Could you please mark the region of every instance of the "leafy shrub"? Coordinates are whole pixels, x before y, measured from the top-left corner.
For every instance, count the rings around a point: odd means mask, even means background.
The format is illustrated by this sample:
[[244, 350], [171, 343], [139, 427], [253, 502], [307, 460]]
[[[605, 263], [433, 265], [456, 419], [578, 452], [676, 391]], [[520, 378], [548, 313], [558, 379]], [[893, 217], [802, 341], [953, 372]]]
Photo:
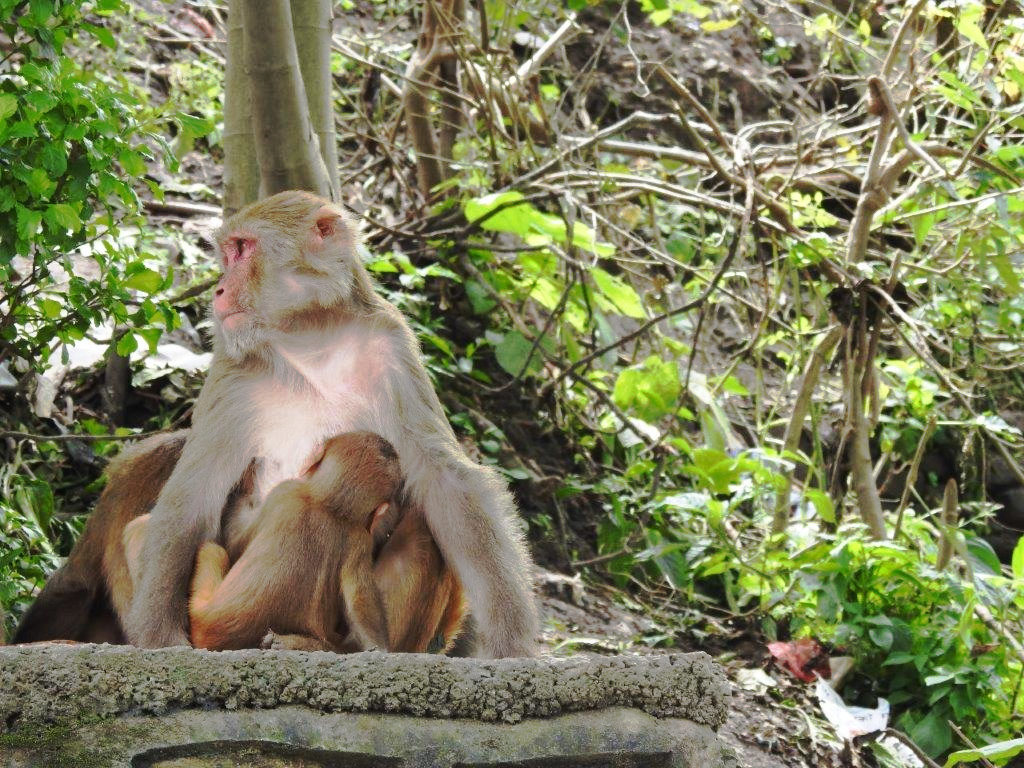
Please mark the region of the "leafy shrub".
[[90, 329], [106, 320], [131, 325], [133, 332], [121, 337], [118, 351], [125, 355], [137, 347], [136, 333], [153, 346], [163, 327], [173, 326], [177, 319], [167, 306], [148, 297], [169, 284], [170, 277], [147, 267], [130, 241], [118, 237], [120, 223], [138, 211], [139, 201], [128, 179], [143, 177], [149, 153], [142, 141], [156, 136], [144, 105], [146, 95], [100, 66], [83, 66], [68, 54], [74, 49], [99, 44], [111, 49], [117, 47], [112, 31], [87, 21], [90, 12], [103, 17], [126, 9], [122, 0], [98, 0], [93, 4], [47, 0], [0, 0], [0, 33], [13, 42], [0, 66], [0, 152], [5, 170], [0, 187], [0, 279], [6, 288], [0, 308], [0, 359], [17, 360], [20, 367], [44, 367], [51, 352], [64, 343], [83, 338]]

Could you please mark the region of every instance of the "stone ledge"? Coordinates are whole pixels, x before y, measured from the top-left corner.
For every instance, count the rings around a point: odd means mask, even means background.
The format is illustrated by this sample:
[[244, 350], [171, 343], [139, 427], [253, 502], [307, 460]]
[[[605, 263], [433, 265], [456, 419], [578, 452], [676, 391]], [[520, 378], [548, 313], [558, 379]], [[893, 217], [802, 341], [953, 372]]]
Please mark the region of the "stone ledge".
[[86, 721], [117, 716], [161, 715], [183, 710], [227, 710], [270, 709], [293, 705], [322, 713], [346, 712], [412, 715], [418, 717], [513, 723], [523, 720], [619, 707], [630, 708], [657, 718], [675, 718], [717, 729], [726, 719], [729, 685], [722, 671], [703, 653], [589, 659], [514, 659], [486, 661], [417, 654], [362, 653], [343, 656], [324, 652], [260, 651], [209, 652], [183, 648], [143, 650], [125, 646], [89, 645], [43, 645], [0, 647], [0, 733], [23, 725]]
[[209, 711], [181, 711], [160, 716], [125, 716], [73, 726], [21, 727], [0, 737], [0, 766], [7, 768], [286, 768], [735, 768], [735, 758], [708, 726], [671, 718], [659, 719], [633, 709], [614, 708], [542, 719], [528, 719], [516, 724], [422, 718], [397, 715], [310, 712], [306, 707], [287, 706], [269, 710]]

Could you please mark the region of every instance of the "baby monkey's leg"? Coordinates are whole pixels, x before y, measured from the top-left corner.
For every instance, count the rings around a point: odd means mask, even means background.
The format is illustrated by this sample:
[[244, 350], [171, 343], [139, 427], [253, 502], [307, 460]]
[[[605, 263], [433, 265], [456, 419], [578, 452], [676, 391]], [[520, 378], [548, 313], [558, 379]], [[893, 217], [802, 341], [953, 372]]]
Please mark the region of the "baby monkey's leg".
[[193, 645], [197, 647], [206, 647], [208, 609], [224, 579], [230, 565], [228, 554], [224, 548], [214, 542], [206, 542], [199, 549], [191, 583], [191, 595], [189, 603], [190, 634]]

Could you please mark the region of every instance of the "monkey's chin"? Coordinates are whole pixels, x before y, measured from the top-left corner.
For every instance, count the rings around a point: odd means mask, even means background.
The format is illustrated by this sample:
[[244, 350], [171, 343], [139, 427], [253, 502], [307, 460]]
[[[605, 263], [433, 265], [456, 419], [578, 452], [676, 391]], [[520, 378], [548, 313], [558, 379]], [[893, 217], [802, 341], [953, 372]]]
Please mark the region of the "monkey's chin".
[[237, 360], [241, 360], [264, 351], [267, 345], [267, 336], [264, 328], [250, 317], [242, 313], [229, 316], [218, 324], [215, 336], [221, 350], [227, 357]]
[[220, 322], [221, 328], [225, 331], [230, 333], [236, 331], [247, 323], [249, 319], [246, 313], [242, 312], [235, 312], [223, 318]]

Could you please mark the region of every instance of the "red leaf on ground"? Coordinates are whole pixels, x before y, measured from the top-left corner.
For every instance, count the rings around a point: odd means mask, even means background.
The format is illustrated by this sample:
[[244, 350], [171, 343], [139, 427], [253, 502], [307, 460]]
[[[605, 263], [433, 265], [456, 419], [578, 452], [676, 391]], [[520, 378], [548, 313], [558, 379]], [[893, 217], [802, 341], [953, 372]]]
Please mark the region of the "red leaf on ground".
[[773, 642], [766, 646], [778, 664], [789, 671], [801, 681], [810, 683], [815, 681], [815, 673], [826, 679], [830, 677], [830, 670], [827, 653], [817, 641], [811, 638], [803, 638], [790, 642]]

